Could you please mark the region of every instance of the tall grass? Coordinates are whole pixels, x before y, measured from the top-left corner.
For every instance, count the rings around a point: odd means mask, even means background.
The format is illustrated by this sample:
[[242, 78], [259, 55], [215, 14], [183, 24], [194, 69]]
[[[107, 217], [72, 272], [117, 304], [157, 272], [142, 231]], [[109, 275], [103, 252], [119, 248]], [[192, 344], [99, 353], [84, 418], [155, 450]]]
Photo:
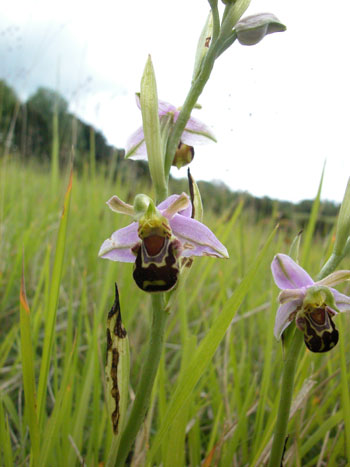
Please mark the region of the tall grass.
[[[109, 262], [97, 258], [98, 248], [111, 232], [127, 224], [128, 220], [111, 212], [104, 204], [114, 193], [130, 203], [135, 193], [145, 191], [136, 181], [112, 180], [108, 171], [98, 167], [74, 175], [70, 183], [69, 173], [61, 174], [53, 194], [50, 169], [31, 163], [25, 166], [10, 159], [1, 162], [1, 186], [0, 301], [1, 305], [0, 324], [0, 465], [96, 465], [107, 460], [113, 436], [105, 402], [104, 368], [106, 345], [105, 332], [108, 312], [114, 300], [114, 281], [118, 282], [123, 320], [129, 335], [131, 356], [131, 400], [144, 359], [150, 325], [149, 296], [136, 288], [132, 278], [132, 265]], [[270, 263], [275, 253], [288, 251], [296, 232], [274, 231], [275, 221], [270, 218], [253, 225], [248, 212], [240, 204], [228, 207], [220, 218], [209, 212], [204, 212], [204, 220], [228, 248], [230, 260], [217, 262], [211, 258], [197, 258], [172, 302], [166, 330], [166, 343], [152, 396], [151, 406], [134, 448], [133, 465], [196, 466], [263, 465], [267, 462], [278, 406], [283, 355], [281, 345], [274, 340], [273, 333], [277, 291], [271, 280]], [[342, 336], [340, 344], [326, 355], [314, 355], [304, 349], [298, 368], [284, 460], [286, 466], [345, 465], [349, 460], [349, 342], [346, 338], [349, 316], [337, 317]], [[315, 276], [329, 254], [332, 238], [313, 237], [311, 226], [307, 233], [307, 251], [301, 239], [301, 257], [307, 258], [308, 270]], [[312, 220], [317, 217], [317, 205]]]

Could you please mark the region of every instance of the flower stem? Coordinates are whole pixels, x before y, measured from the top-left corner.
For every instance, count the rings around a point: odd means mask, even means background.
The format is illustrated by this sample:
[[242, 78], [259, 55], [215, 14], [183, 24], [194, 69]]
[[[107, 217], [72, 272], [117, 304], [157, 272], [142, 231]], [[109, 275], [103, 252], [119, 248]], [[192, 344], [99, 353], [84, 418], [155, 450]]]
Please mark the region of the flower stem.
[[152, 295], [152, 311], [153, 315], [148, 352], [143, 367], [134, 402], [132, 408], [122, 435], [116, 463], [117, 466], [123, 466], [135, 440], [146, 414], [149, 404], [152, 390], [158, 367], [162, 351], [167, 313], [165, 309], [164, 294], [158, 293]]
[[284, 364], [282, 379], [281, 394], [274, 436], [269, 463], [269, 467], [275, 467], [281, 465], [287, 431], [290, 410], [292, 399], [294, 384], [294, 378], [298, 360], [298, 358], [303, 341], [303, 334], [295, 327], [295, 332], [286, 357]]
[[211, 45], [204, 61], [202, 70], [196, 80], [192, 85], [183, 105], [168, 141], [165, 162], [165, 175], [168, 177], [173, 158], [181, 136], [190, 117], [192, 111], [204, 87], [210, 76], [215, 60], [218, 48], [217, 43]]

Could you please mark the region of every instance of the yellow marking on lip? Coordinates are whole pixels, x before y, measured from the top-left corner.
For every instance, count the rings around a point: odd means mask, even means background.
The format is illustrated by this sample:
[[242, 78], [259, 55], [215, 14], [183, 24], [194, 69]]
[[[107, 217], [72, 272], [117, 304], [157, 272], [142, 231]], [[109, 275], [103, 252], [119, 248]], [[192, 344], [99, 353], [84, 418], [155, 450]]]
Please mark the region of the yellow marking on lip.
[[143, 288], [145, 289], [149, 286], [163, 286], [167, 283], [163, 280], [159, 280], [151, 281], [145, 280], [147, 281], [143, 281]]

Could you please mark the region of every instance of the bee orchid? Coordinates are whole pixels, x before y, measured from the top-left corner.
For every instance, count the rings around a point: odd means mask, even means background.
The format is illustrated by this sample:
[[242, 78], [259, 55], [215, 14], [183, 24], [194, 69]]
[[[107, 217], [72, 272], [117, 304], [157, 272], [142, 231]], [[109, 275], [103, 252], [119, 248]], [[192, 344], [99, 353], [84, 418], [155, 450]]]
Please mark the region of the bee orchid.
[[177, 283], [181, 267], [181, 258], [189, 258], [195, 256], [211, 256], [221, 258], [228, 258], [228, 253], [225, 247], [205, 225], [191, 217], [192, 207], [188, 196], [184, 192], [180, 195], [172, 195], [165, 200], [156, 207], [151, 199], [144, 195], [138, 195], [135, 199], [134, 206], [129, 205], [120, 200], [117, 196], [113, 196], [106, 204], [114, 211], [132, 216], [135, 220], [130, 225], [114, 232], [111, 237], [104, 241], [99, 252], [100, 257], [115, 261], [128, 262], [134, 262], [134, 269], [133, 276], [137, 285], [146, 292], [159, 292], [171, 290]]
[[337, 344], [339, 336], [332, 318], [339, 312], [350, 311], [350, 298], [331, 287], [350, 279], [350, 271], [337, 271], [315, 283], [306, 271], [285, 254], [277, 254], [274, 258], [271, 265], [272, 272], [276, 285], [282, 290], [279, 295], [279, 306], [276, 316], [274, 332], [276, 338], [279, 340], [284, 331], [294, 319], [297, 327], [304, 335], [304, 342], [311, 352], [325, 352], [331, 349]]

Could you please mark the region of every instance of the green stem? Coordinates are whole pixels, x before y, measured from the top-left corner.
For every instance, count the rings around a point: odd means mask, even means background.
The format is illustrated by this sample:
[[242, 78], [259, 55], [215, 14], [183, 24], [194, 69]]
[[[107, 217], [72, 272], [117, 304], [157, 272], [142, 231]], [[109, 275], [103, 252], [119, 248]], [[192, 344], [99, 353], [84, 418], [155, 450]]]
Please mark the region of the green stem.
[[124, 466], [127, 457], [130, 451], [145, 417], [149, 405], [151, 394], [159, 363], [162, 351], [167, 313], [165, 310], [164, 297], [162, 293], [152, 294], [152, 309], [153, 317], [148, 352], [143, 367], [134, 402], [124, 430], [122, 435], [116, 463], [117, 466]]
[[202, 69], [198, 77], [192, 85], [183, 105], [168, 141], [165, 162], [165, 174], [167, 178], [169, 175], [170, 169], [174, 155], [180, 140], [180, 138], [190, 117], [192, 111], [205, 85], [209, 78], [216, 58], [218, 41], [217, 43], [212, 43], [205, 58]]
[[[235, 39], [235, 35], [232, 37], [232, 29], [249, 5], [250, 0], [240, 0], [236, 3], [227, 5], [224, 12], [221, 29], [219, 23], [219, 14], [217, 8], [217, 3], [213, 0], [208, 0], [212, 9], [214, 26], [212, 41], [202, 66], [200, 73], [192, 85], [181, 110], [168, 141], [165, 162], [165, 176], [168, 178], [173, 158], [182, 134], [189, 119], [192, 111], [210, 76], [215, 61], [219, 54], [223, 52]], [[228, 42], [224, 45], [228, 39]]]
[[168, 187], [166, 186], [158, 189], [157, 190], [155, 186], [156, 196], [156, 205], [157, 205], [168, 197]]
[[212, 42], [214, 43], [217, 39], [219, 35], [220, 31], [220, 18], [218, 8], [218, 4], [217, 0], [209, 0], [209, 3], [212, 11], [213, 19], [213, 27]]
[[344, 257], [348, 255], [350, 250], [350, 241], [349, 238], [341, 255], [337, 254], [333, 252], [328, 260], [325, 264], [317, 277], [317, 281], [322, 279], [330, 274], [335, 271], [339, 264], [344, 258]]
[[294, 378], [298, 360], [299, 353], [303, 342], [303, 334], [295, 327], [295, 332], [286, 357], [284, 364], [282, 379], [281, 394], [274, 436], [269, 464], [269, 467], [276, 467], [281, 465], [287, 431], [290, 410], [292, 399], [294, 384]]

